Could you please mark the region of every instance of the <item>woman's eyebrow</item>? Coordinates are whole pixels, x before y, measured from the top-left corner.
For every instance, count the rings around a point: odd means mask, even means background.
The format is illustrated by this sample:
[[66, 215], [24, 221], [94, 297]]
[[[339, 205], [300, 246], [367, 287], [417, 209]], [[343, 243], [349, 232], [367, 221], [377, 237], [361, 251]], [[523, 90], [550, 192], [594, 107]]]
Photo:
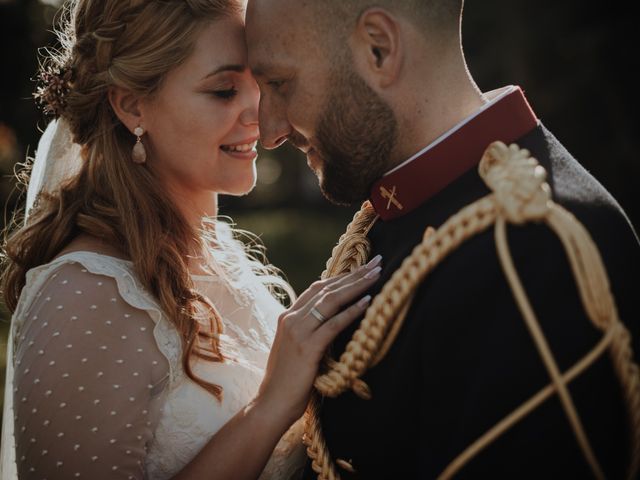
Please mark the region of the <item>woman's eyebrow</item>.
[[224, 65], [217, 68], [213, 71], [204, 76], [203, 79], [207, 78], [226, 71], [231, 71], [239, 73], [243, 73], [246, 69], [246, 65], [236, 64], [227, 64], [229, 65]]

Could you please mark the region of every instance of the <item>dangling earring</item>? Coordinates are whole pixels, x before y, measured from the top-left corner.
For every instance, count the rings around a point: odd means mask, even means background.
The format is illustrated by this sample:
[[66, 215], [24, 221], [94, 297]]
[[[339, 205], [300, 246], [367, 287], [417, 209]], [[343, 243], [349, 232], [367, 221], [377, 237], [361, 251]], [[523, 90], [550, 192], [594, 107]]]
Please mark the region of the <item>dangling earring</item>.
[[141, 136], [144, 135], [145, 131], [141, 126], [135, 127], [134, 134], [136, 135], [137, 139], [132, 152], [132, 158], [134, 162], [138, 164], [142, 164], [146, 162], [146, 151], [144, 145], [141, 140]]

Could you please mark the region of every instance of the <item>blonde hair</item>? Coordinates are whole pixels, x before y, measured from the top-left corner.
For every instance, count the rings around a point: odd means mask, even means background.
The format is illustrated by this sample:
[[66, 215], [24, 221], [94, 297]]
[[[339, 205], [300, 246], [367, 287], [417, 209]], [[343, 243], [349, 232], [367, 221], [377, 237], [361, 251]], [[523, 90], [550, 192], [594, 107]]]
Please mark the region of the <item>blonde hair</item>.
[[[286, 283], [272, 274], [273, 270], [250, 256], [230, 234], [219, 235], [214, 228], [215, 221], [204, 222], [201, 232], [191, 227], [168, 197], [152, 170], [136, 165], [130, 157], [135, 139], [116, 117], [108, 101], [108, 89], [116, 85], [141, 95], [152, 95], [160, 86], [167, 72], [184, 61], [192, 52], [197, 33], [207, 22], [242, 11], [243, 6], [235, 0], [72, 0], [65, 5], [60, 34], [61, 50], [49, 52], [40, 70], [63, 81], [42, 84], [36, 93], [42, 100], [58, 99], [53, 110], [69, 123], [75, 142], [82, 145], [83, 164], [79, 173], [52, 194], [42, 194], [30, 214], [28, 224], [11, 234], [4, 247], [3, 295], [8, 308], [15, 310], [28, 270], [51, 261], [74, 237], [84, 233], [118, 246], [131, 261], [140, 281], [157, 299], [163, 310], [181, 334], [183, 342], [183, 366], [188, 376], [218, 398], [222, 397], [222, 387], [195, 377], [190, 364], [191, 354], [217, 363], [224, 360], [218, 338], [223, 324], [214, 306], [195, 290], [188, 268], [188, 258], [194, 243], [215, 257], [215, 251], [227, 249], [235, 259], [262, 276], [263, 281], [287, 289]], [[204, 332], [198, 320], [204, 313], [209, 322], [209, 331]], [[204, 337], [209, 348], [204, 350], [197, 343]]]

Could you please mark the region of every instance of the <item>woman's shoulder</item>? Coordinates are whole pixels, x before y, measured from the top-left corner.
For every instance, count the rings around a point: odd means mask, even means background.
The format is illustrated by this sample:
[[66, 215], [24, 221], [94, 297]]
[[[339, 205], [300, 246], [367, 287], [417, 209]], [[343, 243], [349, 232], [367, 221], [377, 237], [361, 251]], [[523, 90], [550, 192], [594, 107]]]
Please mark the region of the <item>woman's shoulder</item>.
[[58, 349], [55, 357], [60, 359], [68, 353], [77, 360], [79, 352], [84, 354], [107, 351], [117, 359], [127, 357], [133, 362], [135, 356], [153, 356], [158, 364], [160, 359], [155, 331], [158, 326], [151, 309], [142, 307], [141, 302], [132, 302], [132, 295], [124, 296], [117, 278], [92, 272], [79, 258], [73, 255], [61, 257], [57, 264], [53, 262], [41, 277], [35, 277], [34, 283], [26, 285], [13, 318], [17, 356], [51, 353], [52, 348]]
[[[180, 355], [180, 339], [172, 325], [166, 319], [155, 297], [148, 292], [137, 279], [131, 262], [121, 257], [116, 257], [103, 250], [89, 249], [87, 244], [80, 248], [68, 248], [48, 263], [27, 271], [26, 283], [12, 318], [19, 339], [26, 340], [36, 326], [38, 331], [44, 326], [56, 331], [76, 332], [84, 341], [92, 338], [111, 339], [121, 348], [126, 348], [127, 339], [141, 344], [144, 337], [149, 344], [156, 344], [173, 370], [178, 363]], [[143, 348], [138, 346], [136, 352], [142, 353]]]
[[161, 311], [154, 297], [148, 293], [136, 276], [132, 262], [122, 256], [114, 249], [102, 248], [99, 243], [85, 240], [74, 241], [49, 262], [29, 270], [26, 275], [26, 282], [20, 297], [14, 318], [24, 317], [43, 298], [57, 303], [64, 308], [64, 303], [77, 307], [87, 302], [94, 306], [98, 300], [102, 302], [106, 299], [113, 303], [120, 303], [148, 313], [155, 322], [161, 318]]

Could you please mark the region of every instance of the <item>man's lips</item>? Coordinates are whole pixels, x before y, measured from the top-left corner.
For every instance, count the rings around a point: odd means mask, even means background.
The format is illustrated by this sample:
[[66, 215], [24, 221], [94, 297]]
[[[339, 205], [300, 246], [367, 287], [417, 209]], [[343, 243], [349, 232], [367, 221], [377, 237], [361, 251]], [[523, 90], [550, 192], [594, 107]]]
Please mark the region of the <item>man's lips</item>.
[[308, 151], [312, 149], [312, 148], [308, 140], [303, 136], [294, 130], [290, 135], [287, 136], [286, 140], [292, 145], [306, 154], [308, 154]]
[[307, 164], [314, 170], [316, 170], [321, 165], [322, 161], [317, 152], [314, 148], [309, 148], [307, 152], [306, 151], [307, 160]]

